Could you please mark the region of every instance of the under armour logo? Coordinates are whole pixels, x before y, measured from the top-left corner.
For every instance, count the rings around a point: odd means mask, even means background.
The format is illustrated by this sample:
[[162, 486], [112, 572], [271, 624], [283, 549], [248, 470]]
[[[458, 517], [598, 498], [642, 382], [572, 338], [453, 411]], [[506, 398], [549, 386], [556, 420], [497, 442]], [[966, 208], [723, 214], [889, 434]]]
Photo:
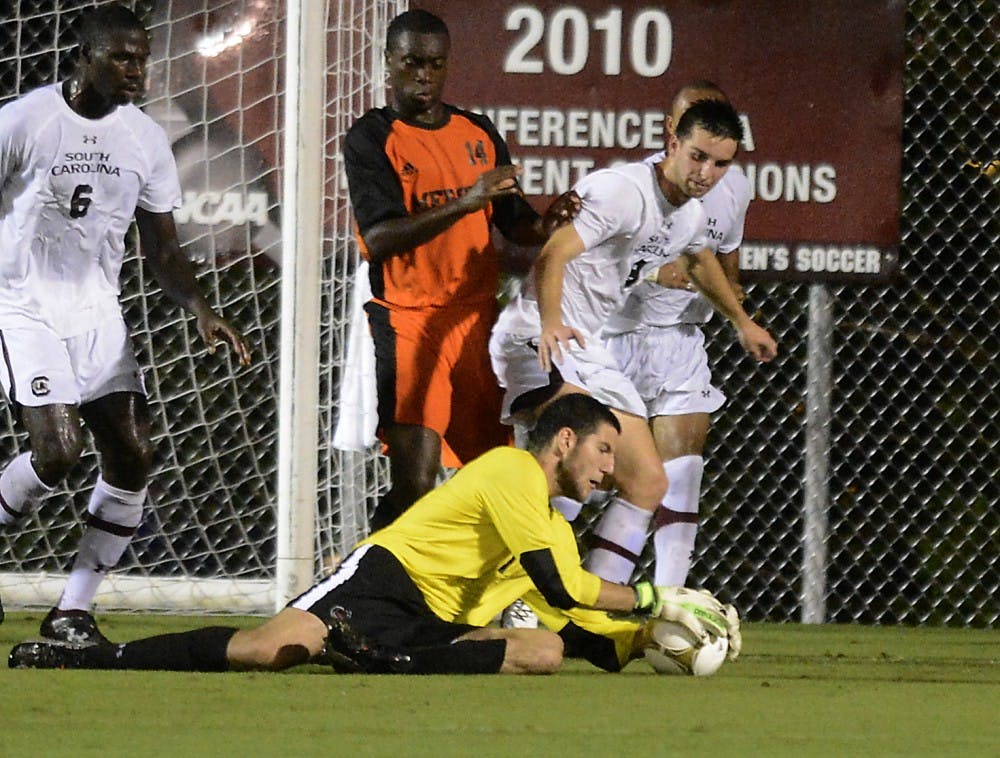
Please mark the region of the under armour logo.
[[710, 397], [711, 393], [709, 390], [703, 390], [702, 389], [701, 394], [703, 398], [707, 398]]
[[39, 376], [32, 379], [30, 386], [33, 395], [37, 397], [48, 395], [50, 391], [48, 376]]
[[96, 144], [98, 140], [97, 135], [83, 135], [82, 139], [84, 144]]

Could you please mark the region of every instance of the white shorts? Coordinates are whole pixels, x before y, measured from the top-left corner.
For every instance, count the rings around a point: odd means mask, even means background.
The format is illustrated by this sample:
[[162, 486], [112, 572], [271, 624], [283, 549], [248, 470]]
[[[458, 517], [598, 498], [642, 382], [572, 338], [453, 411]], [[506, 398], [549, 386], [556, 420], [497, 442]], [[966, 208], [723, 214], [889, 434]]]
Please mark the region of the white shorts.
[[501, 417], [503, 423], [512, 424], [511, 407], [514, 400], [527, 392], [545, 387], [557, 388], [564, 382], [580, 387], [611, 408], [645, 418], [644, 403], [633, 385], [621, 371], [611, 354], [594, 338], [588, 340], [585, 349], [573, 342], [569, 351], [564, 350], [561, 362], [555, 363], [551, 373], [543, 372], [538, 361], [537, 338], [528, 339], [494, 331], [490, 341], [491, 361], [500, 386], [505, 389]]
[[34, 407], [57, 404], [80, 405], [115, 392], [132, 392], [146, 395], [143, 380], [124, 321], [118, 317], [103, 322], [97, 329], [68, 338], [62, 338], [43, 324], [32, 328], [10, 328], [0, 330], [0, 347], [3, 363], [0, 367], [0, 384], [11, 404]]
[[711, 384], [711, 374], [704, 345], [704, 334], [696, 324], [680, 324], [668, 327], [643, 327], [633, 332], [609, 337], [604, 344], [642, 397], [648, 417], [714, 412], [722, 406], [726, 399], [723, 393]]

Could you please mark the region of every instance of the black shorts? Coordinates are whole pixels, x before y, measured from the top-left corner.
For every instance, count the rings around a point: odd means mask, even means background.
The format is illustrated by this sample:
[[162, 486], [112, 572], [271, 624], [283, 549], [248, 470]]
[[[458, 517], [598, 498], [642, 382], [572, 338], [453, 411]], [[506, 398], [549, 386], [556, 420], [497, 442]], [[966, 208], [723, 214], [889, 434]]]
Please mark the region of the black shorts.
[[393, 554], [378, 545], [364, 545], [349, 554], [332, 575], [316, 584], [291, 602], [288, 606], [311, 612], [326, 623], [332, 606], [340, 606], [351, 611], [350, 626], [376, 644], [398, 648], [426, 647], [449, 644], [465, 633], [479, 627], [444, 621], [429, 608], [422, 594]]

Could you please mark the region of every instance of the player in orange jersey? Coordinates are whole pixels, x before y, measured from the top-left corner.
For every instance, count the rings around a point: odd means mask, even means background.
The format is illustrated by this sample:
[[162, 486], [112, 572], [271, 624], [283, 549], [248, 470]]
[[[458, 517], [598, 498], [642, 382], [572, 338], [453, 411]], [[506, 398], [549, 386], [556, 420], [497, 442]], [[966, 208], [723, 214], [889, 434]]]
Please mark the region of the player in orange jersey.
[[391, 93], [389, 106], [370, 110], [349, 129], [344, 145], [345, 168], [362, 252], [369, 262], [373, 298], [366, 307], [376, 352], [379, 433], [389, 452], [392, 486], [373, 516], [373, 528], [385, 526], [434, 486], [442, 461], [457, 466], [508, 440], [509, 432], [499, 421], [501, 395], [489, 362], [487, 343], [497, 310], [498, 256], [490, 237], [494, 226], [510, 241], [523, 245], [540, 245], [547, 237], [541, 218], [523, 198], [517, 180], [520, 169], [512, 164], [507, 147], [489, 119], [442, 102], [450, 45], [449, 30], [443, 20], [426, 11], [410, 10], [394, 18], [387, 31], [385, 59]]

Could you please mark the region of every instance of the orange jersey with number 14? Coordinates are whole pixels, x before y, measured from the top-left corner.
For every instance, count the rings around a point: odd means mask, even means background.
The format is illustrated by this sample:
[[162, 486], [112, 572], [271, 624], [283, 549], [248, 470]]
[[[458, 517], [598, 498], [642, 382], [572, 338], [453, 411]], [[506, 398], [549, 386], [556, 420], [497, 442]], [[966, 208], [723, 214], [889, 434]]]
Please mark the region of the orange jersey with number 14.
[[[506, 147], [488, 118], [446, 105], [447, 118], [442, 125], [432, 128], [403, 120], [390, 107], [370, 111], [355, 124], [346, 137], [344, 152], [352, 204], [360, 238], [374, 225], [385, 220], [419, 213], [458, 198], [486, 171], [511, 162]], [[495, 205], [501, 215], [512, 217], [526, 211], [502, 209], [503, 200], [468, 214], [429, 241], [388, 259], [370, 269], [374, 298], [393, 306], [424, 307], [479, 303], [495, 297], [498, 281], [498, 258], [489, 238]], [[361, 238], [362, 253], [368, 258], [367, 250]], [[523, 199], [515, 198], [532, 213]]]

